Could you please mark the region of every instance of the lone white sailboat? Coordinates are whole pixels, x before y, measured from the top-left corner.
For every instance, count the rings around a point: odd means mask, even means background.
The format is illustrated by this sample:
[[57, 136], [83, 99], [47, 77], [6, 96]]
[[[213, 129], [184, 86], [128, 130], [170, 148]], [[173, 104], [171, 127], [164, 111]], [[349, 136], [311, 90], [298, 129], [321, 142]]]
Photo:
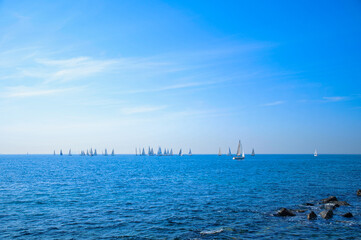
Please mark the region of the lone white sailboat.
[[255, 156], [255, 152], [253, 147], [252, 151], [251, 156]]
[[223, 155], [221, 153], [221, 148], [219, 148], [218, 156], [219, 156]]
[[238, 149], [237, 147], [237, 153], [235, 157], [232, 158], [235, 160], [243, 160], [245, 157], [244, 151], [241, 143], [239, 139]]
[[315, 157], [317, 157], [318, 156], [317, 149], [315, 149], [314, 156]]

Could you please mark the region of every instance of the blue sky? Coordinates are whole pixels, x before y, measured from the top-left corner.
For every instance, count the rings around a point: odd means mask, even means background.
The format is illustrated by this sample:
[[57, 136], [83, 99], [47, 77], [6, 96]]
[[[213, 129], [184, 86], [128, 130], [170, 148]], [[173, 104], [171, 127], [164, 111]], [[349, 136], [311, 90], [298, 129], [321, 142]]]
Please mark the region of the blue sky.
[[116, 153], [133, 153], [135, 147], [160, 146], [178, 150], [192, 148], [194, 153], [217, 153], [220, 146], [224, 152], [229, 146], [234, 152], [239, 138], [248, 154], [253, 147], [259, 153], [312, 153], [316, 147], [320, 153], [361, 153], [361, 1], [344, 1], [0, 1], [0, 153], [50, 153], [55, 150], [72, 148], [74, 152], [92, 147], [98, 150], [115, 148]]

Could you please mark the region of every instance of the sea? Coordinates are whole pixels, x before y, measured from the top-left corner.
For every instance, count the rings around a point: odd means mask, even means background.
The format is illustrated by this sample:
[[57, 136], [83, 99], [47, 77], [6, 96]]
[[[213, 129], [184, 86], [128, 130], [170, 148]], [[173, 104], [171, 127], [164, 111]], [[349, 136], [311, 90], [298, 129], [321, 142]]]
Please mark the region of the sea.
[[[253, 157], [247, 154], [244, 160], [238, 161], [229, 156], [205, 155], [179, 156], [144, 156], [126, 155], [104, 156], [0, 155], [0, 239], [208, 239], [361, 239], [361, 197], [356, 195], [357, 189], [361, 189], [361, 155], [292, 155], [263, 155], [259, 154]], [[330, 196], [335, 196], [342, 201], [347, 201], [350, 205], [337, 208], [332, 219], [326, 220], [319, 216], [321, 209], [318, 204], [320, 200]], [[294, 217], [280, 217], [273, 215], [282, 207], [298, 211]], [[307, 214], [311, 211], [317, 212], [318, 218], [313, 221], [307, 220]], [[350, 212], [354, 215], [353, 219], [341, 217], [345, 212]], [[306, 206], [308, 202], [315, 206]]]

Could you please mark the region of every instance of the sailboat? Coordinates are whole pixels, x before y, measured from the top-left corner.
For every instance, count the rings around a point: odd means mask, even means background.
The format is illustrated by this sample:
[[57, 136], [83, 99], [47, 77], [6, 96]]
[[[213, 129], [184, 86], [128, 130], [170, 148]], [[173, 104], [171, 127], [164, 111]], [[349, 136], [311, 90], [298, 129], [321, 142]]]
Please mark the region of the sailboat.
[[231, 149], [229, 147], [228, 156], [229, 156], [233, 155], [231, 153]]
[[315, 149], [314, 156], [317, 157], [318, 156], [317, 149]]
[[184, 155], [182, 153], [182, 149], [180, 149], [179, 153], [179, 157], [180, 156]]
[[253, 147], [252, 151], [251, 156], [255, 156], [255, 152]]
[[90, 154], [89, 152], [90, 156], [91, 156], [95, 155], [93, 153], [92, 147], [90, 150]]
[[165, 157], [167, 154], [167, 149], [165, 147], [163, 154]]
[[57, 155], [56, 154], [54, 149], [53, 155]]
[[158, 156], [162, 156], [162, 151], [160, 146], [157, 153]]
[[71, 156], [72, 156], [71, 150], [70, 148], [68, 155]]
[[138, 155], [137, 150], [137, 148], [135, 148], [135, 155], [137, 156]]
[[105, 149], [104, 154], [104, 156], [108, 156], [107, 149]]
[[97, 156], [97, 150], [95, 148], [94, 152], [94, 156]]
[[170, 153], [170, 154], [168, 155], [173, 156], [173, 150], [171, 148]]
[[219, 156], [223, 155], [221, 153], [221, 148], [219, 148], [218, 156]]
[[192, 156], [192, 152], [190, 148], [189, 151], [188, 155], [191, 156]]
[[114, 149], [112, 149], [111, 156], [112, 156], [116, 155], [114, 153]]
[[64, 155], [63, 154], [61, 149], [60, 152], [60, 156]]
[[243, 160], [245, 157], [243, 148], [241, 143], [239, 139], [238, 149], [237, 147], [237, 153], [235, 157], [232, 158], [235, 160]]

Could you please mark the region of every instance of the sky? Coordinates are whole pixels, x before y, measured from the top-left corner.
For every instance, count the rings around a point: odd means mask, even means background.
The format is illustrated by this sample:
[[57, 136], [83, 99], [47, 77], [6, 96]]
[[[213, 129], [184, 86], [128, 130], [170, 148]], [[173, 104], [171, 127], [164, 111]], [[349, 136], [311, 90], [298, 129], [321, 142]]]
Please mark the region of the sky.
[[357, 0], [339, 1], [335, 0], [319, 1], [157, 1], [42, 1], [0, 0], [0, 154], [43, 153], [71, 149], [75, 152], [93, 147], [100, 151], [114, 148], [116, 153], [134, 153], [136, 147], [171, 148], [175, 151], [192, 149], [195, 154], [217, 154], [220, 147], [224, 153], [230, 147], [234, 153], [240, 138], [247, 154], [254, 148], [257, 153], [312, 153], [316, 148], [320, 154], [361, 154], [361, 2]]

